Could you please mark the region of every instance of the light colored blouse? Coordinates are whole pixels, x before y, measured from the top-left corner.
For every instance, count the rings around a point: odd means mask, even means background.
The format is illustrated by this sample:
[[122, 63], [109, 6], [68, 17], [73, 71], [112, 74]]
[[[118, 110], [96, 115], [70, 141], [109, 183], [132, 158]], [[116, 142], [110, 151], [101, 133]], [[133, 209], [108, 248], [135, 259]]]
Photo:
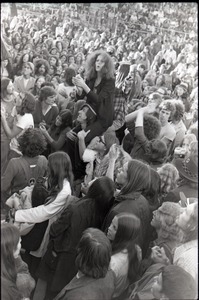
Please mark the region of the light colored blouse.
[[58, 193], [56, 198], [55, 199], [55, 200], [50, 203], [45, 205], [41, 205], [36, 207], [24, 210], [17, 210], [15, 214], [15, 221], [18, 222], [23, 222], [38, 223], [43, 222], [51, 218], [60, 212], [65, 206], [67, 201], [68, 201], [67, 197], [72, 194], [71, 193], [71, 189], [70, 184], [67, 179], [64, 179], [63, 185], [63, 189]]
[[116, 279], [115, 290], [113, 296], [113, 298], [117, 297], [124, 292], [124, 290], [128, 287], [129, 283], [128, 276], [128, 272], [129, 262], [128, 253], [126, 249], [122, 250], [122, 251], [111, 256], [110, 267], [113, 271], [115, 273]]

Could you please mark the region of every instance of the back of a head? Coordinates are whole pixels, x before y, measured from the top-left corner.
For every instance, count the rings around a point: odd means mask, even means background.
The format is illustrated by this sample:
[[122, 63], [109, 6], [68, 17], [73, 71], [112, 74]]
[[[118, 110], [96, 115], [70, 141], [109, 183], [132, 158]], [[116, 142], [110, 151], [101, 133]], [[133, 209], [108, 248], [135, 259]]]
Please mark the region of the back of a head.
[[1, 99], [3, 99], [7, 94], [7, 87], [11, 81], [9, 78], [3, 77], [1, 79]]
[[182, 101], [180, 100], [171, 100], [175, 105], [175, 114], [174, 112], [172, 120], [177, 121], [183, 120], [182, 119], [184, 115], [185, 109], [185, 107]]
[[103, 211], [108, 212], [108, 208], [109, 210], [114, 196], [115, 188], [115, 183], [108, 177], [106, 175], [95, 180], [91, 185], [87, 193], [87, 197], [95, 200], [95, 202], [99, 210]]
[[172, 241], [176, 241], [181, 243], [183, 238], [183, 233], [182, 231], [176, 222], [177, 217], [181, 214], [181, 207], [178, 203], [170, 202], [164, 202], [155, 212], [151, 225], [158, 230], [158, 234], [161, 239], [163, 240]]
[[66, 68], [64, 75], [65, 82], [70, 86], [71, 86], [75, 85], [72, 83], [72, 78], [76, 76], [76, 71], [72, 68], [68, 67], [70, 68]]
[[150, 155], [149, 153], [150, 158], [150, 162], [153, 164], [155, 162], [163, 163], [166, 158], [167, 152], [167, 147], [165, 143], [161, 140], [157, 139], [152, 139], [150, 145]]
[[35, 109], [36, 101], [35, 96], [32, 94], [28, 92], [25, 92], [24, 94], [24, 98], [22, 102], [21, 110], [21, 114], [26, 113], [33, 113]]
[[160, 169], [159, 167], [158, 173], [161, 179], [161, 191], [164, 193], [168, 193], [173, 189], [177, 187], [177, 182], [179, 178], [179, 173], [177, 169], [174, 165], [170, 163], [165, 163]]
[[16, 274], [14, 274], [15, 265], [14, 258], [14, 253], [17, 249], [17, 246], [19, 242], [20, 237], [20, 233], [17, 227], [12, 224], [7, 223], [3, 223], [2, 225], [1, 223], [1, 275], [2, 277], [6, 277], [8, 279], [15, 279]]
[[120, 252], [120, 251], [126, 249], [124, 248], [128, 248], [128, 245], [131, 245], [136, 242], [141, 229], [141, 225], [140, 220], [136, 215], [129, 213], [123, 212], [125, 213], [120, 213], [116, 215], [116, 216], [118, 220], [118, 226], [116, 234], [112, 244], [112, 249], [113, 253]]
[[48, 180], [50, 184], [51, 185], [55, 187], [56, 185], [60, 187], [58, 188], [61, 190], [63, 186], [63, 182], [65, 178], [66, 179], [70, 182], [71, 188], [73, 184], [73, 177], [72, 166], [71, 161], [69, 156], [66, 152], [60, 151], [56, 151], [58, 152], [51, 153], [48, 158], [49, 168], [49, 180]]
[[161, 125], [159, 120], [155, 117], [149, 114], [145, 114], [147, 115], [144, 115], [144, 121], [143, 125], [144, 133], [146, 137], [149, 141], [153, 139], [156, 139], [159, 135], [161, 129]]
[[51, 82], [46, 81], [41, 84], [41, 88], [46, 87], [50, 87], [54, 89], [55, 89], [55, 85]]
[[18, 138], [19, 148], [23, 155], [30, 157], [35, 157], [43, 153], [46, 148], [47, 144], [46, 140], [44, 136], [41, 131], [37, 128], [29, 128]]
[[48, 99], [46, 98], [52, 96], [56, 95], [56, 92], [54, 88], [50, 86], [43, 86], [40, 91], [39, 97], [39, 101], [41, 101], [41, 102], [46, 99]]
[[84, 231], [79, 243], [77, 250], [76, 264], [79, 271], [81, 271], [85, 275], [97, 279], [102, 278], [106, 276], [108, 270], [111, 257], [111, 246], [110, 242], [106, 236], [101, 230], [94, 228], [89, 228]]
[[177, 299], [175, 300], [183, 299], [181, 300], [195, 299], [196, 295], [196, 284], [192, 276], [183, 269], [180, 267], [173, 265], [169, 265], [165, 267], [164, 266], [162, 273], [162, 292], [167, 296], [169, 300], [172, 300]]
[[122, 187], [120, 194], [127, 194], [135, 192], [140, 192], [140, 193], [144, 191], [147, 192], [150, 187], [151, 182], [150, 179], [151, 169], [148, 165], [141, 161], [139, 160], [133, 159], [128, 162], [127, 177], [128, 182], [126, 183], [124, 187]]
[[59, 114], [62, 120], [62, 124], [68, 126], [72, 127], [72, 114], [70, 110], [68, 109], [65, 109], [61, 110]]

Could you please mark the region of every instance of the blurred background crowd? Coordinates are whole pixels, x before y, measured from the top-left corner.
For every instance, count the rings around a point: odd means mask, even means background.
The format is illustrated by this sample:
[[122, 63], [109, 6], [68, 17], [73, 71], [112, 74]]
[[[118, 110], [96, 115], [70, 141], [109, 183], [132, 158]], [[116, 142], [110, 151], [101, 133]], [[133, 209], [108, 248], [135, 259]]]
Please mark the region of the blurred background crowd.
[[115, 299], [120, 300], [141, 299], [197, 299], [198, 199], [198, 42], [197, 4], [193, 2], [181, 2], [141, 3], [1, 3], [1, 210], [2, 300], [43, 299], [82, 300]]

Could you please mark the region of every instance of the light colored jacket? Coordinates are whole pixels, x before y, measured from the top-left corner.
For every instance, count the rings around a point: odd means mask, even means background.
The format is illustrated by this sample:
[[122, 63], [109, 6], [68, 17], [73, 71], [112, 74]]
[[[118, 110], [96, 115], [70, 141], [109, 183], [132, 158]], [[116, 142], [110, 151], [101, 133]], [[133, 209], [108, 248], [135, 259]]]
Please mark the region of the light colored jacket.
[[32, 92], [32, 91], [34, 87], [35, 82], [35, 78], [34, 77], [30, 77], [28, 82], [26, 86], [26, 88], [24, 84], [24, 79], [23, 75], [21, 76], [15, 77], [14, 82], [14, 87], [17, 92], [23, 92], [21, 93], [28, 92]]
[[71, 193], [71, 189], [70, 184], [67, 179], [64, 179], [63, 185], [63, 189], [57, 194], [57, 196], [54, 201], [48, 204], [44, 205], [42, 205], [24, 210], [17, 210], [15, 214], [15, 221], [18, 222], [23, 222], [38, 223], [43, 222], [51, 218], [61, 211], [62, 209], [65, 205], [67, 201], [67, 196], [72, 194]]

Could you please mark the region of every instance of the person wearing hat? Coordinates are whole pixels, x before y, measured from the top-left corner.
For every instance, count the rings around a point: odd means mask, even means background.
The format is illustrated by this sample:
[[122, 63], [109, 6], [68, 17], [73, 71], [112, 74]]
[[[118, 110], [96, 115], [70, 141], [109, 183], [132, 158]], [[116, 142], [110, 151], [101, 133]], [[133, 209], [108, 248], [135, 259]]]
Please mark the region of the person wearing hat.
[[11, 140], [10, 144], [10, 148], [9, 159], [21, 156], [21, 152], [18, 148], [18, 142], [17, 140], [25, 131], [28, 128], [34, 127], [34, 122], [32, 114], [34, 112], [35, 108], [35, 97], [30, 93], [26, 92], [25, 94], [19, 93], [16, 100], [16, 104], [17, 118], [16, 123], [12, 126], [14, 127], [10, 128], [6, 119], [6, 112], [2, 111], [1, 112], [1, 122], [6, 134]]
[[169, 192], [165, 199], [165, 201], [175, 202], [179, 202], [180, 200], [180, 192], [183, 192], [186, 197], [189, 198], [198, 198], [198, 169], [197, 154], [190, 154], [188, 158], [182, 159], [178, 158], [174, 159], [173, 163], [176, 167], [177, 168], [179, 173], [180, 179], [178, 186], [178, 187]]
[[32, 76], [34, 72], [34, 64], [30, 62], [27, 62], [23, 64], [22, 71], [22, 75], [17, 77], [15, 77], [14, 82], [14, 87], [17, 92], [21, 92], [23, 93], [28, 92], [32, 92], [34, 88], [35, 82], [35, 78], [33, 77]]
[[57, 116], [59, 112], [58, 108], [55, 102], [57, 95], [57, 94], [54, 88], [50, 86], [43, 86], [40, 91], [40, 95], [39, 96], [37, 101], [36, 99], [36, 106], [33, 115], [35, 127], [39, 127], [40, 125], [44, 125], [48, 129], [53, 123]]
[[[180, 267], [185, 271], [191, 275], [191, 276], [197, 285], [198, 273], [197, 261], [198, 259], [198, 202], [195, 202], [187, 205], [185, 208], [181, 208], [181, 213], [176, 219], [176, 224], [180, 229], [182, 233], [182, 241], [181, 245], [177, 246], [174, 251], [173, 258], [173, 265]], [[163, 263], [168, 265], [170, 263], [164, 249], [157, 246], [153, 251], [152, 258], [155, 263]], [[184, 299], [189, 299], [188, 297]], [[193, 299], [198, 299], [197, 297]]]

